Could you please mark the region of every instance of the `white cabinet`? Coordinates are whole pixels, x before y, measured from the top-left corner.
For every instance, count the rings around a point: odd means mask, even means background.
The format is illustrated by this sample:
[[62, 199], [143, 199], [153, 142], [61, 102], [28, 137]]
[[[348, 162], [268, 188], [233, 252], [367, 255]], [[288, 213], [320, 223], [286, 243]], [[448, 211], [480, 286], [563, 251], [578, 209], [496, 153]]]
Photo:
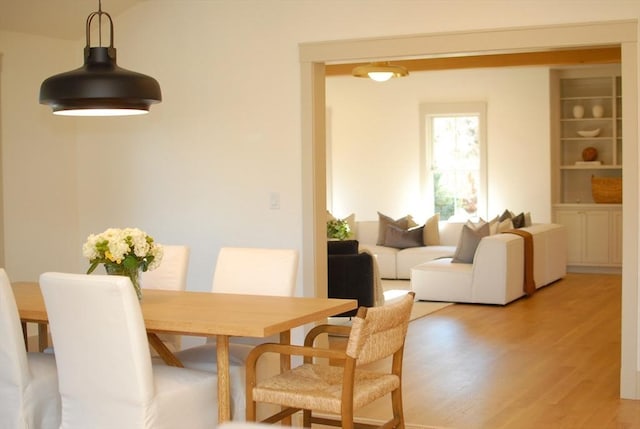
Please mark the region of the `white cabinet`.
[[622, 212], [620, 207], [608, 205], [599, 207], [594, 207], [574, 205], [566, 205], [555, 209], [555, 222], [566, 226], [568, 239], [568, 265], [581, 266], [616, 267], [621, 266], [621, 240]]

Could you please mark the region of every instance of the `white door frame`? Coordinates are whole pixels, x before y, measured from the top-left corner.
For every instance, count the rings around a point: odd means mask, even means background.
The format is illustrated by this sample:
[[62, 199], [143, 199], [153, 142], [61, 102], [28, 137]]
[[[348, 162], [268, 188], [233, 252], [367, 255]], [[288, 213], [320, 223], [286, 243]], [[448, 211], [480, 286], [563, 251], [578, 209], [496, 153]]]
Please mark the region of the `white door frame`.
[[638, 70], [637, 20], [603, 22], [473, 31], [307, 43], [300, 44], [301, 84], [303, 231], [302, 272], [304, 295], [326, 296], [327, 271], [326, 250], [326, 184], [325, 83], [324, 66], [328, 63], [359, 62], [377, 59], [394, 59], [453, 55], [520, 52], [595, 46], [622, 46], [623, 116], [623, 165], [625, 184], [623, 191], [623, 232], [622, 317], [622, 341], [620, 393], [623, 398], [640, 399], [639, 311], [638, 295], [638, 244], [640, 240], [637, 215], [638, 211]]

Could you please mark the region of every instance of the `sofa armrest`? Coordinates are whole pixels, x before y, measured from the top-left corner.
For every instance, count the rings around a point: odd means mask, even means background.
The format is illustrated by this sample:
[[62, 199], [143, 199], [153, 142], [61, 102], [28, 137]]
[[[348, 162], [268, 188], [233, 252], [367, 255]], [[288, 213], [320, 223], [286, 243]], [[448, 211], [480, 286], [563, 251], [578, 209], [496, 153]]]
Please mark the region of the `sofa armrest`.
[[473, 302], [505, 304], [514, 300], [524, 295], [523, 287], [524, 281], [524, 241], [521, 237], [511, 234], [497, 234], [482, 238], [474, 256], [472, 279], [472, 292]]

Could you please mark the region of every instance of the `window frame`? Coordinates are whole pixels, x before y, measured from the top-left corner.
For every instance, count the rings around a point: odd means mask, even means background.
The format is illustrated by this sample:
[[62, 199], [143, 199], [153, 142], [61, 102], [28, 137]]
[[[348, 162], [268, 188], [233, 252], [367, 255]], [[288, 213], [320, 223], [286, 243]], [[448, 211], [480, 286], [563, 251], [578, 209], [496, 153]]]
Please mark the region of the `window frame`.
[[480, 180], [478, 187], [478, 208], [475, 216], [471, 216], [467, 219], [476, 220], [481, 217], [487, 220], [488, 195], [487, 172], [487, 110], [487, 102], [453, 102], [451, 103], [424, 103], [420, 105], [420, 175], [422, 199], [426, 202], [429, 214], [433, 214], [435, 202], [433, 188], [434, 182], [432, 156], [433, 152], [432, 131], [431, 125], [433, 117], [447, 117], [473, 115], [478, 115], [478, 129], [480, 168], [479, 174]]

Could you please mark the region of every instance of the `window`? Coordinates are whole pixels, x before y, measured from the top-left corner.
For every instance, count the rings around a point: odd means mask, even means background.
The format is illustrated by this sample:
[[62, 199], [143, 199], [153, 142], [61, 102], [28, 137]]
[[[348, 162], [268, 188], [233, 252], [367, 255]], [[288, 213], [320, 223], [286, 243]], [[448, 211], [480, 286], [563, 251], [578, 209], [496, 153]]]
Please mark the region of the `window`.
[[433, 213], [439, 213], [442, 220], [464, 220], [477, 218], [486, 215], [486, 188], [485, 135], [486, 109], [484, 103], [456, 103], [454, 104], [426, 104], [421, 106], [424, 142], [423, 146], [424, 160], [422, 167], [423, 173], [423, 193]]

